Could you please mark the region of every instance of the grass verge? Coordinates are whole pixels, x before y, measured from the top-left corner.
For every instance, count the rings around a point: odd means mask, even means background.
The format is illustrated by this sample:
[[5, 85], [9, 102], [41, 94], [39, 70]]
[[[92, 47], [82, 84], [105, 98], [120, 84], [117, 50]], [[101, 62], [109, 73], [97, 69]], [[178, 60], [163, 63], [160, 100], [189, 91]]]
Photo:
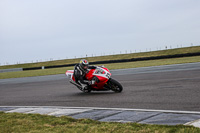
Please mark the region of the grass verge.
[[[178, 58], [166, 59], [156, 60], [142, 61], [132, 62], [122, 63], [104, 64], [104, 66], [111, 70], [112, 69], [117, 69], [134, 68], [140, 67], [157, 66], [163, 65], [178, 64], [187, 63], [200, 62], [200, 56], [195, 56], [193, 57], [188, 57]], [[0, 79], [13, 78], [25, 77], [40, 76], [48, 75], [63, 74], [67, 71], [65, 70], [72, 70], [75, 68], [71, 67], [66, 67], [62, 68], [56, 68], [52, 69], [36, 70], [26, 71], [12, 72], [0, 73]]]
[[187, 132], [190, 133], [199, 133], [200, 129], [192, 126], [176, 125], [178, 126], [156, 125], [139, 124], [135, 123], [128, 123], [106, 122], [101, 122], [88, 119], [75, 119], [65, 116], [59, 117], [43, 115], [35, 114], [28, 114], [12, 113], [8, 113], [0, 112], [0, 133], [21, 132], [19, 133], [26, 132], [30, 132], [28, 133], [35, 132], [41, 133], [48, 132], [61, 133], [65, 132], [74, 133], [85, 133], [83, 132], [92, 133], [109, 133], [113, 132], [118, 133], [129, 133], [133, 132], [142, 133], [183, 133]]
[[[162, 56], [169, 55], [182, 54], [191, 53], [200, 52], [200, 46], [195, 46], [191, 47], [181, 48], [165, 50], [157, 51], [147, 52], [135, 53], [127, 54], [111, 55], [105, 56], [91, 57], [85, 58], [90, 62], [101, 61], [114, 60], [125, 59], [138, 58], [145, 57]], [[14, 65], [0, 66], [0, 69], [20, 68], [24, 68], [37, 67], [46, 66], [63, 65], [76, 63], [80, 61], [80, 58], [76, 58], [78, 59], [69, 59], [61, 60], [51, 61], [35, 63], [22, 64]]]

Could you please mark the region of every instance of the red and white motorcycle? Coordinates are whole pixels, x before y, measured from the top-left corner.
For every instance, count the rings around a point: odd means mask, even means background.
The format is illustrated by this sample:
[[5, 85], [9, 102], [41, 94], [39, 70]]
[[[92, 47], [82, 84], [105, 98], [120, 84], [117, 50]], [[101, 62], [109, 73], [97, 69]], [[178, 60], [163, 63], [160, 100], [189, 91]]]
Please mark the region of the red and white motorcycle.
[[[106, 68], [102, 66], [100, 67], [95, 68], [97, 69], [88, 69], [90, 70], [86, 73], [85, 78], [88, 80], [94, 80], [95, 82], [95, 83], [91, 85], [89, 90], [88, 91], [88, 92], [95, 91], [107, 91], [111, 90], [118, 93], [122, 91], [123, 89], [122, 85], [117, 81], [111, 78], [111, 74], [109, 70]], [[75, 70], [68, 70], [67, 72], [66, 70], [66, 75], [69, 79], [70, 83], [71, 83], [77, 87], [82, 91], [82, 86], [79, 84], [75, 82], [74, 73], [73, 75], [74, 71]]]

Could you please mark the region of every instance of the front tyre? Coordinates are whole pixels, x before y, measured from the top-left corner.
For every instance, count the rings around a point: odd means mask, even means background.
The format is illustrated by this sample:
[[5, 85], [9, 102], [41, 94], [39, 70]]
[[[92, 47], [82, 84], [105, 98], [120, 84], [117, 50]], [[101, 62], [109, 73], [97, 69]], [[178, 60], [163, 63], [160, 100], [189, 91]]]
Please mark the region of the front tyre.
[[110, 77], [109, 82], [110, 89], [114, 91], [115, 92], [120, 93], [123, 89], [122, 85], [117, 81], [111, 78]]

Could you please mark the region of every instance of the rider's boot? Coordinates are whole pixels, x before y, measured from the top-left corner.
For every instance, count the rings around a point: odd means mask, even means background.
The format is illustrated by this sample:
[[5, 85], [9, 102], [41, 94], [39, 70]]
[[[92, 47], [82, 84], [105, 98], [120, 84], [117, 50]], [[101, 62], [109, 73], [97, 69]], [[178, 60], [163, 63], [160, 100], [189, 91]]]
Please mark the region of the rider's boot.
[[85, 86], [87, 87], [84, 87], [83, 91], [84, 93], [88, 93], [92, 91], [91, 90], [89, 86]]
[[80, 88], [82, 91], [86, 93], [91, 91], [90, 86], [86, 84], [83, 84], [79, 82], [79, 83], [81, 86], [81, 88]]

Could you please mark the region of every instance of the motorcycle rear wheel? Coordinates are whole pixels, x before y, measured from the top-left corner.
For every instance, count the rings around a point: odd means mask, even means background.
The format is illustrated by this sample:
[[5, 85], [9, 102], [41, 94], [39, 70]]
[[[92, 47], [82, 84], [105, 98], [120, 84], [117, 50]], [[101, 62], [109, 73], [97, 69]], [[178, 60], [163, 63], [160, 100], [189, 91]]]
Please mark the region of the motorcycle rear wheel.
[[122, 92], [123, 88], [121, 84], [117, 81], [111, 78], [109, 80], [109, 85], [112, 91], [113, 89], [113, 91], [118, 93]]

